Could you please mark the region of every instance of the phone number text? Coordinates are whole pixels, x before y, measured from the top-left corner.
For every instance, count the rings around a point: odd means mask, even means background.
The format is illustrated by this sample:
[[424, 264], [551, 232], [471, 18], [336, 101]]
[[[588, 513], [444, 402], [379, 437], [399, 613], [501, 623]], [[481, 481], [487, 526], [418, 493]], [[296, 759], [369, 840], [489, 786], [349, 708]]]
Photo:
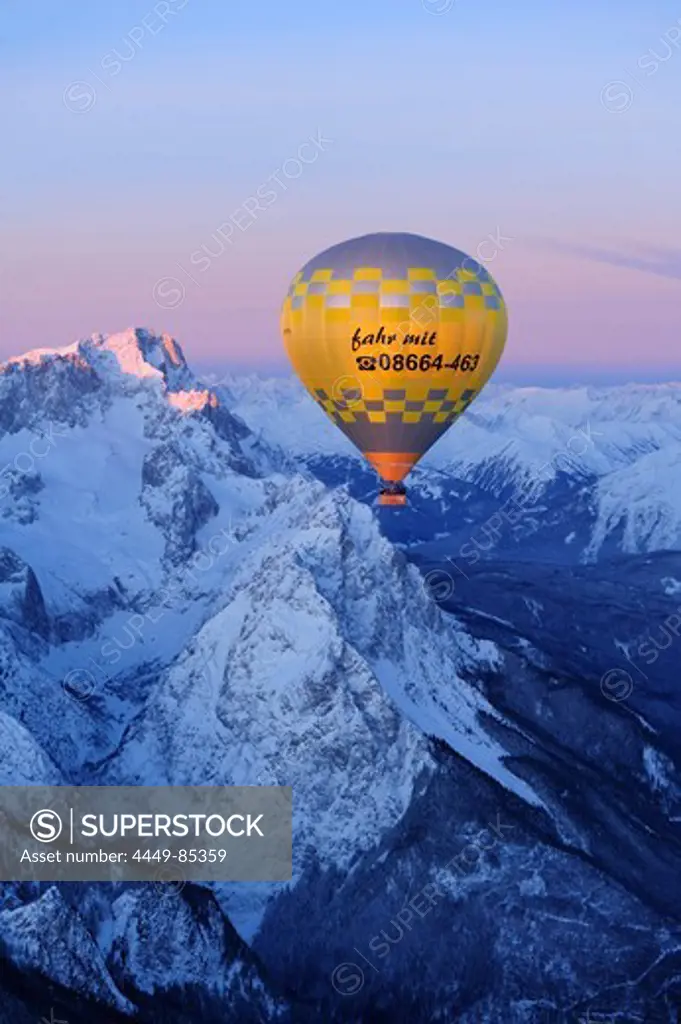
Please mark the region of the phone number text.
[[413, 353], [406, 355], [399, 353], [392, 354], [382, 353], [377, 356], [361, 355], [356, 360], [357, 366], [360, 371], [373, 371], [377, 369], [383, 370], [419, 372], [432, 372], [444, 369], [463, 372], [472, 372], [477, 368], [480, 358], [479, 354], [459, 354], [451, 361], [445, 363], [442, 354], [434, 357], [429, 354], [417, 355]]

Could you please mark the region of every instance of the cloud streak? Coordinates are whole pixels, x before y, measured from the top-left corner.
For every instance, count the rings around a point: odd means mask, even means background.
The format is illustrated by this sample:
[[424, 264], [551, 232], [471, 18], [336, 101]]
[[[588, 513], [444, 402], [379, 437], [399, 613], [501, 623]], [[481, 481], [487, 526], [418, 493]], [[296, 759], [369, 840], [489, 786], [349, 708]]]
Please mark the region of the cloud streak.
[[681, 249], [672, 247], [659, 247], [641, 246], [639, 255], [596, 246], [549, 240], [546, 244], [558, 251], [592, 261], [642, 272], [674, 280], [681, 280]]

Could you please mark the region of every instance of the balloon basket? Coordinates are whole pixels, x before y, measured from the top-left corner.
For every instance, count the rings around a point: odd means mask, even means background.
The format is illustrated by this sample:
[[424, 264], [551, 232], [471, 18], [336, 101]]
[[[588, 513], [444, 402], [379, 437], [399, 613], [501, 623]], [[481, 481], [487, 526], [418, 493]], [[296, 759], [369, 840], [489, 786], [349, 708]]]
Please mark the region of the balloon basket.
[[386, 491], [381, 491], [378, 496], [377, 503], [380, 506], [384, 506], [403, 507], [407, 505], [407, 500], [406, 493], [402, 492]]

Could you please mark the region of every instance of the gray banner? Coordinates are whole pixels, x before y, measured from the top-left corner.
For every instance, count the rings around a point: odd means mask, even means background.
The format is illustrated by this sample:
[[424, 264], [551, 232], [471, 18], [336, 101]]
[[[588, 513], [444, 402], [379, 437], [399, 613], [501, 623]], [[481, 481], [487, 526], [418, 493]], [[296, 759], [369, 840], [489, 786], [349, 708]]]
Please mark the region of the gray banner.
[[0, 786], [0, 881], [290, 881], [292, 869], [292, 792], [290, 787], [140, 787]]

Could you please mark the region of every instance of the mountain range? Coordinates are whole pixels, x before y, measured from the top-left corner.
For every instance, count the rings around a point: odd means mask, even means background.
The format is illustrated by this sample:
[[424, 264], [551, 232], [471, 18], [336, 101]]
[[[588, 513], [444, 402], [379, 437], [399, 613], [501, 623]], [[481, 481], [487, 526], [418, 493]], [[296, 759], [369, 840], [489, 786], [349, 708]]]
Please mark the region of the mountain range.
[[[441, 533], [449, 537], [461, 524], [461, 500], [465, 502], [467, 524], [484, 519], [482, 504], [489, 503], [490, 515], [499, 508], [498, 497], [549, 498], [549, 513], [532, 533], [532, 558], [539, 542], [546, 541], [560, 560], [593, 560], [606, 553], [678, 548], [681, 543], [681, 383], [557, 388], [488, 386], [463, 419], [428, 452], [410, 479], [414, 494], [410, 512], [400, 516], [403, 540], [433, 540]], [[283, 448], [331, 484], [348, 483], [360, 498], [375, 489], [375, 479], [349, 441], [323, 416], [294, 378], [233, 377], [229, 373], [205, 378], [227, 390], [231, 410], [241, 417], [259, 438]], [[508, 529], [501, 540], [501, 548], [515, 547]], [[559, 507], [562, 511], [561, 524], [554, 522]], [[562, 521], [574, 527], [563, 529]]]
[[376, 478], [295, 381], [252, 377], [203, 378], [191, 371], [176, 340], [140, 328], [19, 356], [0, 366], [0, 767], [4, 784], [287, 784], [294, 795], [294, 864], [291, 884], [5, 884], [0, 895], [0, 1021], [217, 1021], [440, 1022], [528, 1024], [590, 1020], [678, 1022], [681, 1009], [681, 773], [678, 635], [681, 630], [681, 384], [603, 389], [491, 388], [412, 474], [407, 509], [375, 509]]

